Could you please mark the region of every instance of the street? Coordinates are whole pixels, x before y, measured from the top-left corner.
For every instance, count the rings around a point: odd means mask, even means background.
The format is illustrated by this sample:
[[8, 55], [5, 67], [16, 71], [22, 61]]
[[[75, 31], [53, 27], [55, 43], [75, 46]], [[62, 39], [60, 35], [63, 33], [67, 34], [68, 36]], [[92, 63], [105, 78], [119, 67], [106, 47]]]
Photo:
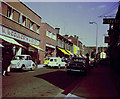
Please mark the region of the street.
[[49, 68], [45, 67], [41, 68], [38, 68], [34, 71], [15, 72], [10, 72], [9, 75], [11, 76], [7, 76], [3, 77], [2, 82], [3, 83], [2, 86], [3, 88], [2, 93], [3, 97], [53, 97], [51, 98], [60, 97], [66, 98], [64, 97], [70, 97], [70, 93], [72, 98], [72, 95], [75, 95], [76, 97], [80, 97], [85, 99], [88, 98], [110, 98], [108, 97], [115, 99], [115, 97], [119, 97], [119, 81], [117, 81], [117, 77], [111, 69], [111, 68], [107, 66], [102, 66], [100, 65], [96, 67], [88, 71], [88, 72], [86, 76], [78, 74], [79, 73], [73, 73], [69, 75], [66, 73], [66, 69], [64, 68], [60, 69], [54, 68]]

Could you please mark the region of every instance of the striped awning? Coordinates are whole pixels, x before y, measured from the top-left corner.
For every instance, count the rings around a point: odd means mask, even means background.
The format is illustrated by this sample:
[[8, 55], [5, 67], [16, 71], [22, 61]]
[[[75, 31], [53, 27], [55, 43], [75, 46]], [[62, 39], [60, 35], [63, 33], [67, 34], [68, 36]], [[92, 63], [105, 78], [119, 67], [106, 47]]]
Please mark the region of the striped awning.
[[59, 48], [57, 48], [65, 54], [68, 55], [71, 55], [63, 49]]
[[35, 48], [44, 52], [49, 53], [47, 52], [38, 46], [31, 44], [30, 45]]
[[66, 51], [71, 55], [73, 55], [73, 53], [71, 51], [67, 50]]
[[18, 45], [19, 46], [24, 47], [24, 46], [20, 44], [15, 40], [11, 38], [4, 36], [0, 35], [0, 38], [7, 42], [11, 43], [12, 44]]

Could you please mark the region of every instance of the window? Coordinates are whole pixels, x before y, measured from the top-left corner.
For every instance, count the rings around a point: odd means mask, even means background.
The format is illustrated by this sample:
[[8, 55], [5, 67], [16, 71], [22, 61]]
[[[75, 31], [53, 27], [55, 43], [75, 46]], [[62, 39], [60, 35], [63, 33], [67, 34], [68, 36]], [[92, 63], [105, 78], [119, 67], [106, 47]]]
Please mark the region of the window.
[[33, 24], [34, 24], [31, 20], [30, 22], [30, 29], [33, 30]]
[[39, 30], [40, 26], [36, 25], [36, 32], [39, 33]]
[[13, 18], [13, 14], [14, 10], [10, 7], [8, 7], [7, 10], [7, 18], [8, 16], [11, 20]]
[[19, 23], [22, 23], [22, 14], [19, 14]]
[[26, 17], [24, 16], [22, 16], [22, 25], [25, 26], [26, 26]]

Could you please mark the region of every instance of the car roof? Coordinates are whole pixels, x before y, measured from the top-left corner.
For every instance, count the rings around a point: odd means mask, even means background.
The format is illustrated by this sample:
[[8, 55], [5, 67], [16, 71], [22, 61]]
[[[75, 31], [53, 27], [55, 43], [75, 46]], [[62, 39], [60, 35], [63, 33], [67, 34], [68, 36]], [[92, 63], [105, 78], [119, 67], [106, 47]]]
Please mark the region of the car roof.
[[31, 56], [29, 55], [15, 55], [18, 56]]
[[50, 57], [48, 58], [52, 59], [55, 58], [53, 59], [59, 58], [61, 57]]
[[84, 59], [86, 58], [80, 57], [72, 57], [72, 59]]

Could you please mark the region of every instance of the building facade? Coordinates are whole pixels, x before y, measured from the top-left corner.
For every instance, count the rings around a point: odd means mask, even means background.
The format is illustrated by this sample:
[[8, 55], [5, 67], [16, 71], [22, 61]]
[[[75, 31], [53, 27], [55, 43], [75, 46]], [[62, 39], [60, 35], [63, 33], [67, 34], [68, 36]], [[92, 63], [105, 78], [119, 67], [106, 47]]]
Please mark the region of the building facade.
[[53, 27], [46, 23], [41, 23], [41, 29], [40, 30], [41, 36], [40, 40], [41, 38], [40, 47], [41, 48], [47, 52], [40, 51], [40, 53], [39, 57], [41, 61], [42, 64], [44, 62], [44, 58], [47, 57], [55, 57], [56, 55], [56, 47], [57, 37], [56, 39], [57, 34], [56, 29], [53, 28]]
[[115, 18], [107, 18], [103, 19], [103, 24], [109, 24], [108, 36], [105, 37], [105, 43], [108, 43], [108, 50], [107, 51], [109, 56], [110, 62], [113, 67], [115, 67], [116, 70], [120, 70], [120, 60], [119, 62], [120, 56], [120, 3], [118, 9], [118, 10]]
[[7, 52], [5, 51], [9, 51], [9, 53], [11, 57], [11, 60], [15, 55], [24, 54], [28, 54], [32, 56], [33, 60], [37, 63], [39, 62], [39, 55], [40, 39], [40, 35], [41, 35], [40, 31], [41, 21], [41, 17], [38, 15], [23, 3], [18, 0], [13, 0], [16, 2], [7, 2], [7, 0], [5, 0], [1, 2], [0, 11], [0, 18], [1, 16], [2, 20], [0, 20], [0, 37], [1, 41], [0, 43], [5, 47], [2, 47], [2, 55], [5, 56], [3, 55]]
[[56, 28], [57, 34], [57, 40], [56, 53], [57, 51], [56, 55], [57, 57], [61, 57], [62, 59], [62, 57], [67, 58], [69, 58], [73, 56], [73, 43], [70, 41], [65, 37], [59, 34], [59, 29], [61, 28]]
[[82, 42], [78, 40], [78, 36], [74, 35], [75, 36], [71, 36], [65, 35], [65, 37], [67, 37], [73, 44], [73, 54], [77, 56], [82, 56], [83, 54], [83, 46]]

